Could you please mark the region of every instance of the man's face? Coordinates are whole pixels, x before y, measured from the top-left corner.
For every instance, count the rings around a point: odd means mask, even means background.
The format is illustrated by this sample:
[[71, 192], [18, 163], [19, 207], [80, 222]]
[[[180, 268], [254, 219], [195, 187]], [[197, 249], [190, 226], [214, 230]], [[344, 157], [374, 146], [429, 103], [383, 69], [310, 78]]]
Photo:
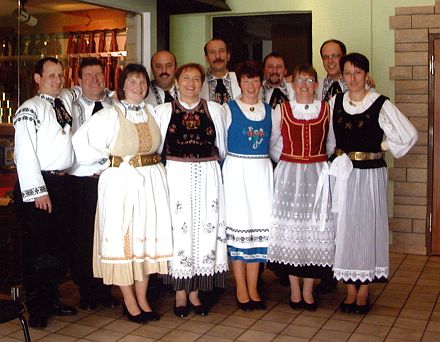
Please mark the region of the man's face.
[[166, 51], [161, 51], [153, 55], [152, 62], [152, 70], [156, 84], [163, 90], [169, 90], [172, 86], [174, 81], [176, 68], [175, 60], [172, 54]]
[[38, 84], [39, 92], [53, 97], [57, 97], [60, 93], [63, 86], [64, 80], [63, 66], [59, 63], [54, 63], [50, 61], [46, 61], [43, 66], [42, 75], [34, 74], [34, 81]]
[[100, 65], [90, 65], [84, 67], [82, 71], [82, 78], [78, 80], [80, 86], [81, 86], [84, 96], [92, 100], [100, 100], [104, 97], [105, 82], [105, 78], [103, 70]]
[[264, 73], [265, 79], [271, 86], [276, 87], [280, 85], [287, 73], [287, 68], [286, 70], [285, 64], [282, 58], [276, 57], [267, 57], [264, 67]]
[[227, 72], [227, 64], [230, 58], [230, 55], [227, 49], [226, 43], [221, 40], [212, 40], [207, 45], [207, 54], [205, 58], [209, 65], [211, 72], [220, 74]]
[[322, 49], [322, 53], [321, 57], [323, 62], [323, 65], [329, 77], [336, 80], [341, 78], [341, 73], [339, 65], [339, 61], [342, 56], [342, 52], [339, 45], [333, 42], [328, 42], [330, 43], [325, 44]]

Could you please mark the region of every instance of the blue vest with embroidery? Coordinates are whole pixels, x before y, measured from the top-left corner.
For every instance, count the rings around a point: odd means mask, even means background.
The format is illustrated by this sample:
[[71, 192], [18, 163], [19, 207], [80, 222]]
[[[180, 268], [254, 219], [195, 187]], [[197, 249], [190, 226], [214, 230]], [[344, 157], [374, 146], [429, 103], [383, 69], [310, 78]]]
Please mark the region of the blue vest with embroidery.
[[271, 113], [271, 108], [268, 104], [264, 104], [265, 110], [265, 116], [263, 120], [257, 121], [249, 120], [240, 109], [236, 101], [235, 100], [228, 103], [232, 114], [232, 121], [230, 126], [228, 129], [228, 151], [232, 153], [246, 155], [269, 155], [269, 143], [272, 126]]

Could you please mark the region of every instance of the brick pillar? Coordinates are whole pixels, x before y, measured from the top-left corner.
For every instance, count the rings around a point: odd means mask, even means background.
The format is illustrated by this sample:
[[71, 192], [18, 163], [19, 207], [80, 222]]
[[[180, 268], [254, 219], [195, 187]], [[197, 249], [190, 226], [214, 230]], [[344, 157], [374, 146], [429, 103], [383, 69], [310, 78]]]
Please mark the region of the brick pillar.
[[394, 16], [390, 17], [390, 28], [395, 30], [395, 66], [390, 68], [390, 78], [395, 80], [395, 99], [397, 107], [405, 114], [418, 130], [420, 139], [407, 156], [395, 160], [394, 167], [390, 169], [390, 180], [394, 181], [394, 209], [393, 216], [390, 220], [390, 228], [393, 233], [393, 238], [391, 246], [392, 251], [417, 254], [426, 254], [425, 242], [426, 238], [427, 182], [428, 160], [428, 72], [429, 68], [428, 49], [428, 34], [440, 31], [440, 9], [440, 0], [435, 0], [435, 6], [397, 7]]

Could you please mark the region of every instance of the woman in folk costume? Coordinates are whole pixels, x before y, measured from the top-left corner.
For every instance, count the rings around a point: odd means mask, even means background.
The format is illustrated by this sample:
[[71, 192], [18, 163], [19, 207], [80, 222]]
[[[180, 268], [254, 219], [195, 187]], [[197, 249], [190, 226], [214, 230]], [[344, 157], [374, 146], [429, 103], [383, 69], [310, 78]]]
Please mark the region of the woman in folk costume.
[[218, 104], [198, 98], [204, 79], [204, 70], [199, 64], [191, 63], [180, 66], [175, 73], [179, 92], [179, 99], [156, 107], [156, 116], [163, 138], [162, 156], [166, 159], [167, 177], [169, 186], [174, 246], [174, 255], [169, 264], [169, 276], [165, 277], [165, 283], [171, 284], [176, 292], [175, 314], [179, 317], [187, 316], [190, 310], [201, 315], [208, 315], [208, 306], [200, 301], [199, 290], [209, 291], [216, 287], [224, 287], [226, 274], [228, 269], [224, 217], [223, 187], [219, 162], [225, 155], [224, 108]]
[[271, 212], [273, 189], [273, 169], [269, 154], [269, 145], [272, 126], [272, 112], [271, 107], [260, 100], [259, 95], [262, 83], [263, 73], [261, 65], [254, 61], [248, 61], [237, 67], [237, 76], [241, 91], [241, 97], [225, 105], [226, 112], [227, 144], [228, 153], [222, 168], [225, 192], [226, 231], [228, 248], [236, 283], [236, 296], [238, 307], [243, 310], [264, 309], [265, 305], [257, 288], [257, 284], [260, 264], [266, 262], [268, 238], [271, 221]]
[[365, 88], [369, 70], [369, 60], [357, 52], [341, 57], [340, 66], [348, 91], [344, 94], [339, 94], [331, 99], [330, 103], [332, 114], [327, 148], [332, 160], [330, 174], [336, 177], [333, 193], [336, 201], [337, 221], [336, 248], [334, 267], [334, 275], [338, 280], [342, 279], [347, 285], [347, 294], [340, 306], [341, 311], [363, 314], [369, 311], [368, 283], [387, 280], [389, 272], [389, 238], [387, 207], [387, 172], [384, 151], [389, 150], [395, 158], [403, 157], [417, 141], [418, 135], [414, 127], [409, 121], [386, 97]]
[[94, 277], [103, 278], [104, 284], [114, 284], [120, 286], [124, 299], [124, 312], [131, 321], [142, 323], [160, 318], [151, 308], [146, 297], [149, 274], [156, 273], [167, 274], [167, 262], [172, 256], [172, 236], [166, 171], [156, 151], [161, 143], [160, 132], [152, 114], [154, 109], [143, 101], [148, 92], [149, 80], [146, 68], [137, 64], [129, 64], [124, 69], [119, 80], [117, 95], [120, 102], [113, 107], [99, 111], [74, 134], [73, 142], [78, 162], [84, 165], [98, 161], [103, 165], [98, 187], [98, 200], [95, 229], [94, 256]]
[[[312, 311], [316, 310], [318, 304], [313, 292], [314, 278], [320, 278], [326, 274], [330, 275], [334, 257], [334, 225], [330, 211], [329, 190], [329, 177], [321, 178], [325, 190], [320, 197], [320, 177], [323, 171], [328, 169], [326, 149], [326, 141], [329, 125], [329, 108], [326, 103], [315, 99], [315, 91], [317, 87], [317, 73], [311, 65], [300, 65], [295, 68], [293, 85], [296, 99], [282, 104], [274, 110], [271, 152], [272, 158], [279, 163], [275, 170], [275, 179], [273, 209], [273, 222], [269, 238], [268, 259], [271, 263], [271, 268], [282, 274], [288, 274], [291, 288], [290, 305], [294, 310], [305, 309]], [[304, 278], [301, 291], [299, 277]]]

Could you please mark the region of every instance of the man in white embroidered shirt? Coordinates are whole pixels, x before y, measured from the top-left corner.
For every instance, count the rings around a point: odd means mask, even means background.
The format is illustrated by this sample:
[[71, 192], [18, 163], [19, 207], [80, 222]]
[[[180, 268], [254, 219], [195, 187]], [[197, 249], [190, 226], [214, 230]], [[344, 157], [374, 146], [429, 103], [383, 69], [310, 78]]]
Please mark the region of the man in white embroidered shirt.
[[24, 102], [18, 109], [14, 117], [15, 139], [14, 157], [17, 168], [18, 182], [14, 192], [14, 200], [22, 233], [23, 283], [26, 294], [26, 305], [29, 312], [29, 325], [34, 328], [45, 328], [49, 317], [53, 315], [75, 315], [75, 308], [62, 304], [59, 299], [58, 287], [65, 274], [71, 253], [70, 243], [71, 201], [70, 181], [65, 171], [72, 165], [74, 157], [71, 139], [72, 119], [59, 96], [64, 81], [63, 66], [56, 58], [47, 57], [37, 62], [35, 69], [34, 80], [38, 86], [39, 91], [36, 96]]
[[290, 101], [294, 99], [294, 92], [291, 83], [286, 82], [284, 78], [287, 74], [287, 69], [284, 57], [280, 54], [276, 52], [272, 52], [263, 59], [263, 68], [265, 80], [261, 89], [261, 98], [263, 102], [269, 104], [273, 109], [279, 104], [286, 101]]
[[[98, 191], [98, 178], [97, 173], [100, 169], [100, 165], [96, 164], [88, 165], [79, 165], [76, 161], [68, 171], [72, 184], [72, 207], [73, 211], [72, 228], [72, 243], [73, 251], [71, 269], [72, 279], [79, 289], [80, 299], [80, 310], [94, 310], [99, 303], [106, 307], [118, 306], [121, 302], [111, 295], [111, 286], [103, 284], [102, 279], [93, 277], [93, 246], [95, 214]], [[79, 85], [71, 88], [62, 90], [61, 95], [73, 118], [73, 128], [74, 132], [97, 112], [102, 109], [113, 105], [113, 92], [105, 88], [104, 66], [100, 59], [94, 58], [83, 58], [80, 63], [78, 74]]]
[[146, 102], [154, 106], [167, 102], [171, 102], [179, 97], [175, 83], [175, 73], [177, 66], [176, 58], [172, 52], [165, 50], [155, 52], [151, 59], [151, 69], [155, 78], [151, 83], [148, 95], [146, 99]]
[[209, 66], [200, 94], [200, 98], [207, 100], [214, 101], [221, 104], [225, 103], [236, 98], [241, 94], [241, 90], [238, 84], [237, 78], [234, 72], [228, 71], [227, 67], [230, 57], [230, 53], [227, 44], [222, 40], [218, 38], [213, 38], [204, 45], [205, 59]]

